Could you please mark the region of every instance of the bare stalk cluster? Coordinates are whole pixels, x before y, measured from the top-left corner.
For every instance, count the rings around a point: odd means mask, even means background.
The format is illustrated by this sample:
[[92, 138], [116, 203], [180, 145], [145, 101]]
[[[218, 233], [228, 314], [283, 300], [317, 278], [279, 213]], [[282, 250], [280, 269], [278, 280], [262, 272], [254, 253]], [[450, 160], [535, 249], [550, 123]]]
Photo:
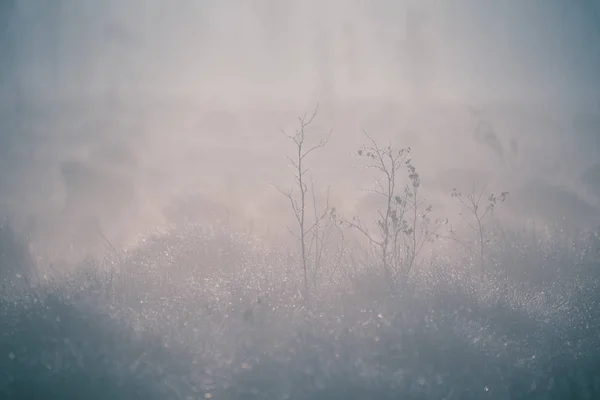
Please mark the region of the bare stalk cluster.
[[[301, 265], [303, 277], [303, 296], [308, 305], [311, 295], [311, 287], [315, 286], [322, 266], [325, 244], [334, 227], [338, 229], [344, 242], [344, 228], [356, 231], [364, 238], [375, 255], [386, 279], [390, 285], [407, 283], [425, 246], [440, 238], [450, 238], [462, 243], [450, 228], [450, 237], [440, 232], [448, 222], [447, 218], [432, 219], [432, 207], [421, 194], [421, 178], [412, 160], [410, 147], [397, 149], [390, 145], [382, 146], [366, 132], [367, 143], [359, 148], [356, 155], [366, 161], [365, 168], [373, 170], [375, 186], [369, 191], [381, 199], [381, 206], [376, 209], [376, 217], [365, 225], [358, 216], [348, 219], [338, 214], [334, 207], [330, 207], [328, 188], [325, 204], [318, 207], [314, 184], [310, 178], [310, 191], [307, 182], [309, 169], [306, 165], [307, 157], [312, 153], [326, 146], [331, 136], [331, 130], [317, 144], [309, 144], [307, 132], [317, 114], [318, 106], [311, 115], [299, 117], [299, 126], [293, 134], [283, 133], [295, 145], [294, 157], [286, 157], [293, 170], [294, 186], [288, 190], [276, 189], [288, 199], [296, 224], [295, 229], [287, 227], [299, 244]], [[498, 196], [489, 193], [486, 206], [481, 205], [485, 190], [477, 192], [474, 187], [472, 192], [465, 195], [455, 189], [451, 194], [475, 217], [471, 222], [461, 214], [464, 220], [478, 235], [479, 262], [482, 281], [486, 272], [484, 257], [486, 238], [485, 221], [492, 213], [498, 201], [503, 202], [509, 193], [503, 192]], [[346, 250], [342, 242], [340, 255]], [[308, 208], [312, 199], [312, 211]]]
[[377, 216], [372, 230], [356, 216], [350, 220], [342, 218], [341, 223], [360, 232], [377, 251], [385, 275], [389, 283], [405, 282], [409, 277], [418, 257], [425, 245], [439, 237], [438, 230], [447, 222], [439, 219], [431, 221], [432, 206], [422, 199], [419, 192], [421, 183], [419, 175], [410, 157], [411, 147], [396, 149], [389, 145], [382, 148], [367, 132], [363, 132], [370, 143], [358, 149], [357, 155], [368, 160], [366, 168], [376, 170], [375, 188], [369, 190], [383, 200], [383, 206], [376, 210]]

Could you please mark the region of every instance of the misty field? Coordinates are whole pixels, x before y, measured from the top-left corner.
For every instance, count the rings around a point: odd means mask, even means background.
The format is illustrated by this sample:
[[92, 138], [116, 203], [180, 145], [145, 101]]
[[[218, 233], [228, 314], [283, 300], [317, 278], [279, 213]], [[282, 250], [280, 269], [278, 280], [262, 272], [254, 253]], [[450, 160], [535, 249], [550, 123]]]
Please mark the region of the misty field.
[[289, 202], [292, 225], [288, 226], [291, 240], [279, 245], [253, 237], [251, 230], [236, 230], [231, 223], [203, 224], [186, 216], [186, 202], [178, 208], [179, 218], [160, 232], [147, 235], [132, 246], [119, 250], [98, 230], [106, 249], [102, 258], [90, 256], [72, 265], [58, 259], [43, 267], [43, 258], [35, 258], [27, 239], [6, 219], [0, 227], [0, 242], [3, 285], [0, 309], [2, 316], [0, 392], [4, 398], [179, 399], [465, 399], [596, 398], [600, 393], [600, 313], [598, 306], [600, 243], [597, 233], [536, 226], [517, 228], [495, 217], [495, 210], [504, 206], [510, 193], [486, 193], [486, 186], [463, 193], [455, 190], [446, 197], [466, 211], [458, 220], [467, 229], [459, 230], [445, 218], [432, 218], [433, 207], [420, 197], [421, 179], [407, 149], [382, 146], [366, 133], [366, 144], [355, 153], [383, 177], [384, 185], [375, 177], [376, 213], [371, 224], [343, 216], [330, 203], [329, 195], [319, 201], [305, 180], [307, 156], [326, 147], [329, 135], [309, 147], [308, 128], [316, 114], [299, 118], [299, 126], [288, 138], [296, 149], [288, 160], [296, 173], [289, 182], [297, 191], [276, 188]]
[[112, 400], [337, 400], [600, 399], [600, 46], [600, 9], [597, 1], [363, 0], [0, 0], [0, 400]]

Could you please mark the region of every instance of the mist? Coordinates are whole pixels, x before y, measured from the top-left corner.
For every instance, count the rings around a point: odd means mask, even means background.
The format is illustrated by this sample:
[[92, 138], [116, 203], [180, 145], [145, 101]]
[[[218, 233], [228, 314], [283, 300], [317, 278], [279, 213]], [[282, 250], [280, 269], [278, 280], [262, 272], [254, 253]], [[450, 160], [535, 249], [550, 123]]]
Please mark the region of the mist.
[[47, 399], [375, 399], [600, 399], [600, 269], [600, 7], [595, 0], [452, 0], [53, 0], [0, 0], [0, 372], [0, 397]]
[[[331, 144], [313, 164], [320, 188], [336, 181], [337, 207], [355, 209], [356, 201], [345, 205], [343, 199], [360, 197], [361, 181], [350, 156], [363, 138], [362, 130], [412, 148], [433, 197], [446, 195], [456, 182], [473, 181], [475, 171], [503, 190], [528, 191], [521, 203], [552, 203], [554, 195], [563, 197], [559, 214], [583, 209], [598, 210], [598, 183], [592, 171], [599, 156], [598, 132], [600, 51], [597, 6], [592, 2], [531, 2], [347, 1], [178, 1], [176, 5], [162, 1], [59, 1], [50, 3], [18, 0], [2, 2], [0, 13], [0, 91], [1, 211], [20, 221], [39, 242], [56, 249], [76, 239], [81, 247], [98, 239], [98, 231], [84, 232], [97, 224], [111, 241], [124, 243], [168, 223], [173, 204], [193, 197], [198, 218], [222, 218], [233, 211], [239, 220], [262, 224], [263, 231], [281, 229], [273, 212], [286, 206], [269, 185], [287, 181], [285, 155], [291, 150], [280, 130], [293, 128], [299, 116], [319, 105], [318, 130], [332, 130]], [[535, 201], [536, 185], [547, 192]], [[587, 213], [578, 220], [590, 221]]]

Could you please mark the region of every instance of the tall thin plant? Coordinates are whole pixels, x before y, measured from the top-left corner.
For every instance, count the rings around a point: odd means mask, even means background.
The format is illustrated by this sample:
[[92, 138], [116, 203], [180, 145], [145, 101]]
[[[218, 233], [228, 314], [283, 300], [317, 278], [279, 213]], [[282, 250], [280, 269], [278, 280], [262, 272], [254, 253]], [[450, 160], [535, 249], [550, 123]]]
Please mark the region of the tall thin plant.
[[[286, 157], [293, 170], [293, 175], [295, 186], [287, 190], [276, 189], [288, 199], [297, 227], [297, 232], [288, 227], [289, 232], [299, 241], [304, 291], [303, 296], [306, 302], [310, 302], [310, 261], [311, 257], [310, 236], [316, 234], [316, 241], [321, 243], [321, 237], [318, 230], [322, 221], [327, 217], [329, 208], [329, 197], [327, 197], [327, 203], [322, 212], [318, 212], [315, 197], [313, 201], [313, 210], [315, 214], [312, 223], [307, 220], [309, 196], [308, 198], [309, 189], [307, 183], [307, 174], [309, 169], [306, 165], [307, 157], [313, 152], [326, 146], [331, 136], [331, 130], [316, 144], [309, 144], [307, 135], [309, 128], [316, 118], [319, 109], [318, 104], [313, 113], [309, 116], [305, 114], [298, 118], [299, 125], [295, 132], [290, 134], [283, 131], [284, 135], [295, 145], [295, 152], [293, 157]], [[321, 260], [318, 248], [315, 253], [316, 261]]]
[[[457, 199], [461, 204], [473, 218], [470, 221], [463, 213], [459, 213], [462, 219], [473, 232], [477, 234], [478, 256], [478, 261], [480, 273], [480, 278], [482, 282], [485, 280], [486, 271], [485, 258], [485, 247], [489, 240], [487, 237], [487, 230], [485, 222], [492, 213], [498, 202], [504, 202], [509, 193], [505, 191], [498, 196], [493, 193], [489, 193], [487, 197], [487, 203], [483, 204], [484, 196], [488, 185], [485, 185], [478, 191], [475, 184], [470, 192], [464, 194], [455, 188], [451, 193], [451, 197]], [[458, 241], [455, 231], [451, 231], [451, 237]]]

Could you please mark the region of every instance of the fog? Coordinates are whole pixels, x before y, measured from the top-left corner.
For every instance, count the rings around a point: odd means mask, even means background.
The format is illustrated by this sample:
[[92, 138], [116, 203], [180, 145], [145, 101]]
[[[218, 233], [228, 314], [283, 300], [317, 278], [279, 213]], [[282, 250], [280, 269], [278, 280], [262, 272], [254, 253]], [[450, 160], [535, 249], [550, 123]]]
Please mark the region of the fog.
[[368, 176], [354, 168], [352, 153], [364, 140], [363, 129], [376, 137], [412, 148], [431, 199], [442, 205], [454, 185], [470, 185], [474, 179], [486, 180], [496, 190], [511, 190], [514, 210], [541, 212], [543, 217], [562, 215], [571, 221], [592, 226], [598, 223], [599, 185], [597, 174], [600, 146], [600, 44], [599, 7], [592, 1], [358, 1], [190, 0], [66, 1], [7, 0], [0, 3], [0, 212], [14, 219], [31, 236], [37, 252], [62, 258], [76, 246], [79, 257], [99, 246], [101, 233], [113, 243], [126, 244], [161, 228], [184, 209], [200, 221], [231, 219], [242, 225], [255, 224], [257, 235], [282, 230], [287, 204], [270, 184], [285, 185], [290, 182], [285, 157], [293, 149], [280, 131], [296, 129], [297, 117], [319, 106], [315, 137], [332, 129], [331, 143], [310, 161], [315, 184], [322, 192], [331, 184], [332, 203], [350, 213], [360, 209]]
[[310, 399], [600, 399], [600, 6], [596, 0], [101, 0], [0, 0], [0, 397], [4, 399]]

